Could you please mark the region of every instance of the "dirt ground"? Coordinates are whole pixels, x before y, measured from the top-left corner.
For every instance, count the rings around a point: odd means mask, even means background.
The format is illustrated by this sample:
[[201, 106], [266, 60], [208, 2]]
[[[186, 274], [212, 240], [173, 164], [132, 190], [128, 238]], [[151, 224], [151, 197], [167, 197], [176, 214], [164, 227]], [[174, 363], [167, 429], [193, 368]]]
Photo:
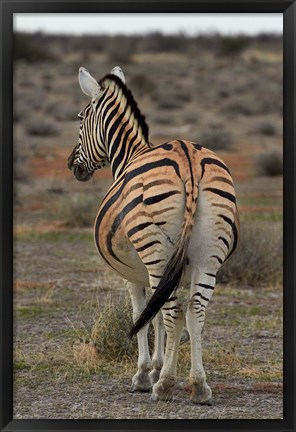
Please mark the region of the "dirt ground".
[[[98, 258], [93, 244], [91, 230], [68, 230], [40, 232], [37, 236], [30, 232], [19, 233], [15, 246], [15, 350], [15, 418], [206, 418], [210, 419], [231, 418], [283, 418], [282, 383], [282, 287], [254, 288], [218, 285], [208, 310], [204, 333], [204, 361], [209, 383], [212, 387], [214, 403], [211, 407], [194, 406], [190, 401], [186, 385], [189, 362], [181, 367], [178, 386], [174, 402], [151, 403], [149, 394], [129, 393], [130, 382], [136, 363], [125, 365], [118, 359], [109, 364], [105, 361], [94, 371], [89, 371], [76, 364], [73, 353], [73, 345], [83, 334], [87, 334], [93, 325], [98, 308], [108, 296], [111, 288], [114, 299], [124, 295], [120, 278], [113, 275]], [[188, 346], [181, 346], [180, 359], [187, 357]]]

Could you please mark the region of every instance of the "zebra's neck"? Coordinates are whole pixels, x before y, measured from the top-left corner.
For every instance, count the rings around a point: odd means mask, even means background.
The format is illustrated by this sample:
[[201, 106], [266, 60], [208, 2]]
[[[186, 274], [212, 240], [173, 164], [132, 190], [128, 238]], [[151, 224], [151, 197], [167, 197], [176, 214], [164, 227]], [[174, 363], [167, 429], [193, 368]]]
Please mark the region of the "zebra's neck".
[[149, 149], [148, 132], [148, 128], [144, 118], [140, 112], [132, 95], [125, 85], [113, 77], [108, 79], [104, 80], [103, 85], [107, 88], [106, 99], [106, 107], [102, 110], [101, 121], [106, 149], [109, 161], [111, 165], [112, 172], [114, 179], [118, 178], [122, 173], [129, 162]]

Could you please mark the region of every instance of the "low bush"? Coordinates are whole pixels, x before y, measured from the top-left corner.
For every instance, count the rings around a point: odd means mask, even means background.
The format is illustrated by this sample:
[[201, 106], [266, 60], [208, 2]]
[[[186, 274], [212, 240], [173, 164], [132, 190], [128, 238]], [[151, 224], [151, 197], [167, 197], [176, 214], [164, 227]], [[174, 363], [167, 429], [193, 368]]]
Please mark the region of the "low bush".
[[182, 113], [184, 123], [195, 124], [197, 124], [199, 121], [201, 116], [200, 112], [198, 112], [195, 110], [187, 110]]
[[250, 43], [250, 38], [247, 37], [243, 35], [238, 35], [236, 36], [220, 36], [218, 40], [218, 44], [217, 51], [218, 56], [228, 57], [235, 56], [241, 53]]
[[128, 38], [121, 35], [115, 35], [115, 36], [108, 38], [107, 46], [106, 47], [106, 51], [108, 54], [109, 62], [115, 65], [117, 64], [124, 65], [128, 64], [132, 62], [132, 56], [134, 53], [134, 46], [130, 42]]
[[153, 121], [157, 124], [164, 125], [174, 124], [175, 122], [175, 116], [170, 113], [166, 112], [159, 112], [161, 113], [157, 113], [152, 116]]
[[268, 136], [273, 136], [277, 135], [278, 132], [277, 127], [272, 121], [268, 120], [263, 120], [254, 124], [253, 127], [250, 132], [254, 134], [258, 134]]
[[59, 134], [60, 133], [60, 129], [55, 122], [49, 119], [43, 118], [36, 118], [38, 117], [31, 119], [25, 124], [25, 129], [28, 134], [32, 136], [55, 136]]
[[283, 253], [283, 240], [282, 223], [278, 221], [270, 223], [263, 220], [241, 220], [240, 238], [237, 249], [233, 256], [229, 259], [218, 273], [217, 281], [222, 283], [239, 284], [251, 286], [257, 286], [261, 284], [282, 283]]
[[230, 132], [223, 128], [217, 127], [212, 127], [208, 129], [203, 131], [202, 131], [199, 137], [199, 141], [201, 145], [210, 149], [215, 150], [228, 150], [232, 143], [232, 136]]
[[51, 103], [46, 107], [46, 111], [52, 115], [56, 120], [61, 121], [78, 121], [78, 116], [79, 108], [76, 106], [72, 104], [67, 104], [57, 101], [59, 102], [55, 102]]
[[282, 152], [275, 150], [273, 150], [266, 153], [264, 153], [259, 156], [257, 161], [258, 173], [262, 175], [269, 176], [279, 176], [283, 175], [283, 156]]
[[93, 226], [98, 208], [98, 197], [95, 198], [92, 194], [78, 193], [72, 193], [70, 194], [61, 196], [56, 205], [56, 212], [58, 216], [63, 220], [65, 225], [71, 227], [89, 227]]
[[14, 33], [14, 60], [25, 60], [31, 63], [47, 61], [53, 61], [57, 59], [48, 47], [49, 43], [45, 45], [41, 35], [38, 38], [38, 35], [33, 35], [25, 33]]
[[155, 84], [147, 75], [140, 73], [135, 75], [129, 80], [129, 87], [140, 97], [144, 95], [151, 95], [155, 90]]
[[158, 89], [156, 94], [155, 99], [157, 102], [158, 108], [161, 109], [167, 110], [182, 109], [185, 103], [187, 102], [186, 97], [184, 99], [184, 96], [181, 97], [177, 89], [171, 89], [167, 87], [169, 86], [163, 86]]

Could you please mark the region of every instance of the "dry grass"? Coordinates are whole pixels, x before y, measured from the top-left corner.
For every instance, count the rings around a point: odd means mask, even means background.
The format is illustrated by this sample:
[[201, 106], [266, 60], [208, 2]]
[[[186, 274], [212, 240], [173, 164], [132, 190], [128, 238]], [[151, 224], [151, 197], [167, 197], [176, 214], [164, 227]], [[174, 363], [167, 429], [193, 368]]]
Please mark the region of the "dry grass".
[[132, 325], [132, 311], [130, 301], [128, 296], [121, 298], [117, 301], [112, 297], [110, 296], [105, 300], [103, 305], [98, 305], [95, 321], [91, 331], [91, 340], [94, 341], [95, 345], [100, 356], [101, 356], [107, 360], [113, 360], [124, 361], [124, 359], [134, 359], [137, 352], [137, 347], [136, 338], [130, 340], [127, 335]]

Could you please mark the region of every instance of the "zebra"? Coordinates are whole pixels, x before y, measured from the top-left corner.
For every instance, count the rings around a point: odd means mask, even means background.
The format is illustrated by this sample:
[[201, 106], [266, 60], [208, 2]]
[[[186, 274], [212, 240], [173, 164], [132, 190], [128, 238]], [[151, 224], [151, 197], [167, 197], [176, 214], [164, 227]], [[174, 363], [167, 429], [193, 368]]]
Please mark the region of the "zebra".
[[[80, 122], [79, 140], [68, 159], [68, 166], [78, 181], [88, 181], [96, 170], [110, 163], [114, 180], [101, 203], [94, 224], [94, 237], [97, 250], [109, 267], [122, 276], [130, 294], [133, 310], [133, 324], [129, 336], [138, 335], [138, 368], [132, 379], [132, 391], [152, 391], [152, 400], [173, 400], [177, 375], [177, 363], [178, 349], [184, 327], [190, 335], [191, 365], [189, 380], [191, 391], [190, 399], [195, 403], [211, 405], [212, 391], [207, 382], [202, 360], [201, 334], [205, 319], [205, 312], [214, 290], [217, 272], [236, 250], [239, 234], [239, 219], [233, 182], [229, 169], [214, 152], [197, 143], [184, 140], [174, 140], [155, 146], [150, 143], [148, 125], [126, 83], [122, 69], [116, 65], [111, 72], [98, 81], [84, 68], [80, 67], [78, 76], [81, 89], [91, 100], [79, 114]], [[147, 339], [148, 324], [152, 321], [155, 332], [155, 349], [151, 360]], [[152, 295], [146, 300], [144, 287], [150, 287]]]

